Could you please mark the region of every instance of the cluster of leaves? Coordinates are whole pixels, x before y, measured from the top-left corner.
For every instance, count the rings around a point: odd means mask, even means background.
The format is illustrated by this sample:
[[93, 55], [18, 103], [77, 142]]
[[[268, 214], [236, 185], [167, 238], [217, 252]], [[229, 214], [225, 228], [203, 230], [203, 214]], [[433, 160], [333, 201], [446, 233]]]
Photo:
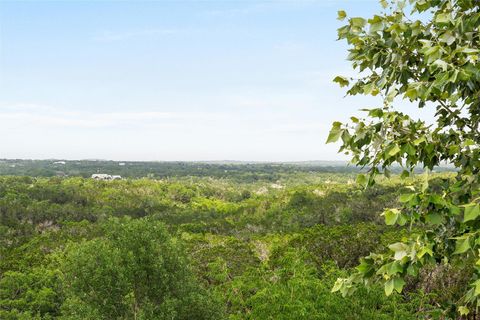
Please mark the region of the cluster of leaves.
[[[334, 81], [348, 88], [347, 94], [379, 95], [383, 100], [383, 107], [369, 110], [365, 119], [351, 117], [351, 123], [334, 122], [327, 142], [342, 141], [341, 151], [351, 155], [355, 165], [369, 168], [369, 176], [359, 175], [358, 181], [366, 185], [373, 185], [378, 174], [389, 175], [389, 168], [396, 164], [404, 167], [403, 178], [411, 175], [415, 167], [422, 166], [431, 170], [444, 163], [452, 164], [458, 172], [455, 178], [432, 183], [427, 179], [421, 187], [412, 187], [410, 192], [400, 198], [402, 205], [384, 212], [386, 224], [415, 226], [420, 229], [401, 241], [390, 245], [390, 254], [372, 254], [364, 258], [351, 278], [339, 279], [334, 288], [346, 295], [353, 293], [358, 284], [383, 283], [386, 295], [403, 290], [408, 277], [415, 277], [421, 269], [430, 265], [449, 264], [456, 260], [462, 260], [465, 271], [473, 269], [470, 285], [465, 288], [463, 297], [454, 303], [460, 314], [465, 315], [480, 307], [480, 236], [479, 232], [480, 202], [480, 60], [480, 7], [475, 0], [431, 0], [389, 1], [381, 0], [384, 12], [369, 19], [358, 17], [347, 18], [348, 23], [338, 30], [339, 39], [345, 40], [350, 46], [348, 58], [362, 77], [356, 79], [338, 76]], [[395, 104], [401, 99], [407, 100], [422, 108], [435, 109], [433, 124], [417, 120], [395, 109]], [[347, 19], [346, 12], [339, 11], [339, 20]]]

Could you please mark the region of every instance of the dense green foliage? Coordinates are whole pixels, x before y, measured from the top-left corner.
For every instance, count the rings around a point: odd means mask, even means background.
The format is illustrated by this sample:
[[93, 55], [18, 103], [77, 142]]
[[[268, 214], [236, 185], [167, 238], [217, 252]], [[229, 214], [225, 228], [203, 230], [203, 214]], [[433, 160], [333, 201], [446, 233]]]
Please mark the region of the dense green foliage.
[[182, 249], [175, 240], [170, 238], [167, 231], [161, 223], [144, 219], [114, 219], [103, 225], [104, 237], [77, 243], [66, 249], [65, 257], [60, 261], [60, 269], [63, 276], [65, 300], [62, 307], [65, 319], [218, 319], [220, 314], [219, 306], [212, 303], [206, 291], [197, 284], [187, 266], [185, 257]]
[[274, 182], [241, 183], [235, 180], [192, 177], [164, 180], [141, 179], [104, 182], [81, 178], [0, 177], [0, 319], [304, 319], [411, 319], [429, 316], [438, 317], [439, 311], [457, 298], [465, 278], [454, 269], [446, 270], [445, 284], [437, 285], [430, 274], [421, 274], [409, 280], [405, 294], [384, 297], [383, 288], [376, 286], [346, 299], [329, 292], [335, 280], [346, 275], [362, 256], [375, 251], [384, 251], [386, 244], [400, 240], [406, 234], [394, 226], [385, 226], [379, 215], [385, 207], [395, 206], [398, 198], [408, 185], [418, 185], [420, 181], [386, 181], [366, 190], [352, 182], [352, 176], [344, 174], [310, 174], [308, 181], [301, 173], [293, 172]]
[[[415, 277], [423, 270], [453, 268], [461, 269], [465, 277], [470, 278], [469, 283], [463, 286], [458, 300], [452, 302], [457, 308], [460, 315], [476, 314], [480, 305], [480, 196], [480, 61], [480, 7], [477, 0], [429, 0], [391, 1], [381, 0], [385, 11], [368, 19], [357, 17], [348, 18], [348, 23], [338, 30], [339, 37], [350, 45], [349, 58], [360, 75], [356, 80], [338, 76], [335, 81], [348, 88], [348, 94], [381, 95], [384, 107], [367, 110], [366, 119], [352, 117], [350, 124], [334, 123], [327, 142], [342, 141], [341, 151], [351, 155], [353, 164], [370, 168], [368, 177], [360, 174], [358, 181], [363, 184], [372, 185], [379, 173], [388, 176], [393, 163], [405, 167], [402, 177], [410, 176], [416, 166], [433, 169], [446, 162], [456, 167], [457, 174], [454, 179], [441, 179], [433, 183], [426, 178], [423, 186], [411, 186], [410, 191], [400, 197], [401, 204], [384, 212], [386, 225], [409, 226], [416, 231], [389, 246], [389, 254], [371, 254], [364, 258], [351, 277], [339, 279], [334, 288], [346, 295], [353, 293], [359, 284], [382, 283], [388, 296], [394, 291], [402, 292], [411, 277]], [[412, 108], [428, 108], [435, 111], [433, 123], [417, 120], [399, 111], [397, 105], [401, 98], [413, 102]], [[345, 20], [348, 14], [340, 10], [338, 19]]]

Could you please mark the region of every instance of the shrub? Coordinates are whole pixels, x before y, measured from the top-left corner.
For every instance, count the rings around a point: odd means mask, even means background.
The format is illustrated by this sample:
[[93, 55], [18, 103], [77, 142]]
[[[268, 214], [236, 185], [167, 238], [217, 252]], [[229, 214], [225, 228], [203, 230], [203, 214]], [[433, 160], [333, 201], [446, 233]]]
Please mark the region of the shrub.
[[63, 306], [63, 319], [217, 319], [221, 315], [219, 307], [210, 296], [195, 280], [187, 266], [187, 261], [182, 249], [177, 241], [170, 237], [163, 224], [145, 219], [134, 220], [127, 218], [110, 220], [105, 226], [105, 237], [83, 242], [73, 245], [68, 249], [61, 268], [64, 275], [64, 281], [66, 300]]

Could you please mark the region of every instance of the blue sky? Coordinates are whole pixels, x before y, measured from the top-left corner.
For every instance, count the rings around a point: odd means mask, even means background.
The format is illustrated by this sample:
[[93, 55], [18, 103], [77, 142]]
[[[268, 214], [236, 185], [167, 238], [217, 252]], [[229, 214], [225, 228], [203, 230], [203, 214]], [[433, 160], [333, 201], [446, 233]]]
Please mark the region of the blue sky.
[[344, 98], [344, 91], [330, 81], [338, 74], [351, 74], [345, 44], [336, 41], [336, 29], [342, 24], [336, 20], [336, 11], [343, 8], [351, 15], [369, 16], [379, 11], [380, 6], [376, 0], [244, 1], [11, 1], [0, 1], [0, 158], [54, 158], [77, 159], [96, 158], [120, 160], [228, 160], [287, 161], [344, 159], [336, 153], [338, 146], [324, 144], [332, 120], [345, 120], [362, 108], [378, 105], [377, 101], [363, 97]]

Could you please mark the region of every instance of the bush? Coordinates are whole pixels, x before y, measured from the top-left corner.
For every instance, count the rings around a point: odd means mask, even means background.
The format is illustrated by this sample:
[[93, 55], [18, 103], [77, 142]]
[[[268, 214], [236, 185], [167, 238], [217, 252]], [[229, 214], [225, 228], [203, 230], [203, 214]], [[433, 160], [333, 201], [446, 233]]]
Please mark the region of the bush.
[[62, 309], [64, 319], [216, 319], [221, 317], [220, 308], [203, 288], [196, 282], [187, 266], [187, 261], [182, 249], [176, 240], [170, 237], [163, 224], [145, 219], [134, 220], [127, 218], [110, 220], [105, 226], [105, 237], [92, 240], [73, 245], [68, 249], [61, 268], [64, 275], [64, 283], [66, 299]]

